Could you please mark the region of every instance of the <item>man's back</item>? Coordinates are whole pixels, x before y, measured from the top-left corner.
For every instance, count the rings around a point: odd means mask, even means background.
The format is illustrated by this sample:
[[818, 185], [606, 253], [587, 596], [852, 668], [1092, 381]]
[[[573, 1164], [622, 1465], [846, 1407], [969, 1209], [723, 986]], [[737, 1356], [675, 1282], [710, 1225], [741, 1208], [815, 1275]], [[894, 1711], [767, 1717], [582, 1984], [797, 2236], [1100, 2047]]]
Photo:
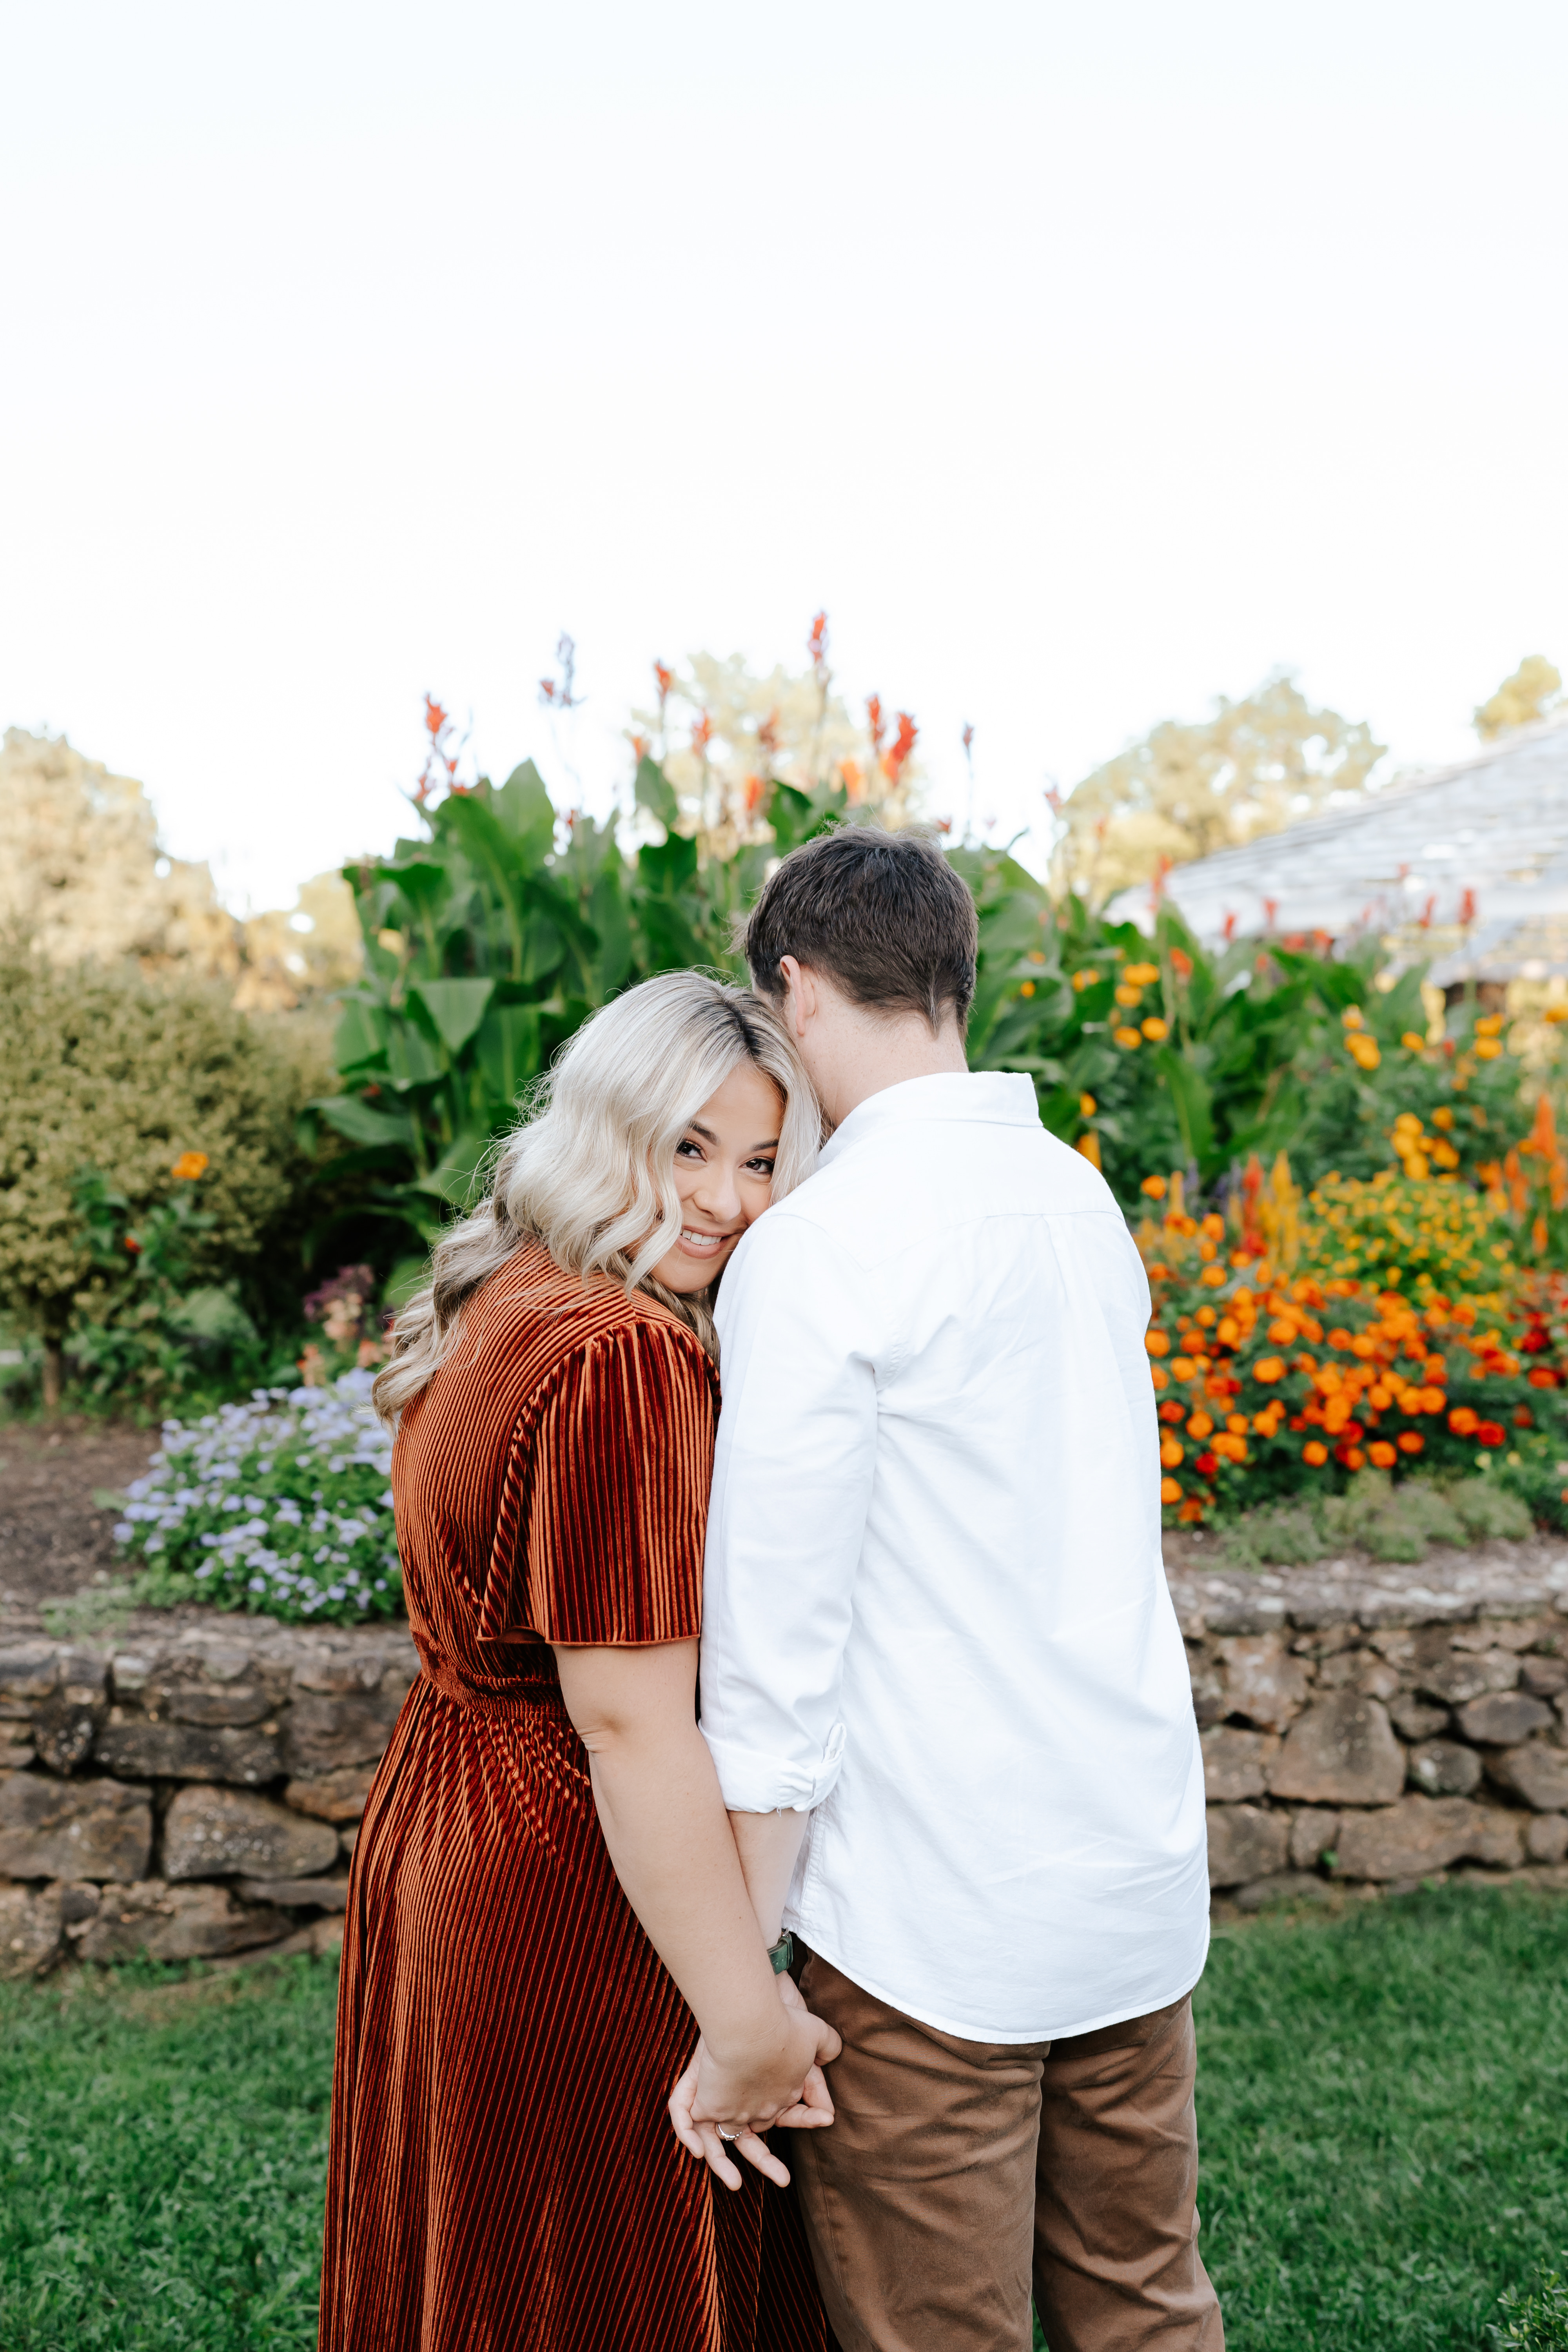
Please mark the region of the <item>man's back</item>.
[[871, 1096], [843, 1123], [814, 1179], [758, 1222], [734, 1257], [719, 1300], [724, 1397], [710, 1534], [702, 1679], [703, 1724], [731, 1808], [814, 1807], [785, 1920], [856, 1982], [912, 2017], [972, 2040], [1036, 2042], [1146, 2012], [1188, 1990], [1204, 1965], [1207, 1898], [1201, 1767], [1184, 1659], [1161, 1565], [1156, 1425], [1143, 1338], [1149, 1299], [1137, 1252], [1099, 1174], [1040, 1129], [1030, 1081], [1008, 1076], [923, 1076]]

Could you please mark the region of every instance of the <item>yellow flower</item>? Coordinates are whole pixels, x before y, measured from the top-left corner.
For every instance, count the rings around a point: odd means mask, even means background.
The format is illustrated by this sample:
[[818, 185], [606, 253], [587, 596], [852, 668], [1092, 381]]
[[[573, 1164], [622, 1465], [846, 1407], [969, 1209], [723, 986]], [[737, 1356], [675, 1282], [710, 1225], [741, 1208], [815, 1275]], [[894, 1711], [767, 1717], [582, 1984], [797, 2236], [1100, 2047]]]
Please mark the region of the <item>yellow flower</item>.
[[1112, 1033], [1114, 1040], [1119, 1045], [1130, 1050], [1139, 1047], [1143, 1040], [1138, 1029], [1129, 1026], [1119, 1027]]
[[1141, 1189], [1143, 1193], [1153, 1200], [1163, 1199], [1167, 1190], [1166, 1179], [1162, 1175], [1154, 1174], [1144, 1178], [1142, 1182]]
[[1474, 1047], [1474, 1052], [1478, 1059], [1486, 1060], [1499, 1057], [1504, 1049], [1500, 1041], [1494, 1037], [1485, 1036], [1477, 1038]]
[[1162, 1042], [1168, 1034], [1168, 1025], [1164, 1020], [1156, 1016], [1152, 1016], [1144, 1019], [1141, 1025], [1143, 1035], [1152, 1042]]
[[1026, 998], [1033, 997], [1036, 992], [1036, 982], [1032, 980], [1026, 980], [1021, 984], [1020, 994]]
[[1422, 1034], [1412, 1031], [1407, 1031], [1402, 1034], [1401, 1043], [1408, 1050], [1414, 1053], [1425, 1052], [1427, 1040]]
[[195, 1181], [204, 1174], [209, 1164], [208, 1156], [203, 1152], [188, 1150], [182, 1153], [173, 1164], [172, 1174], [176, 1180]]
[[1079, 1101], [1080, 1115], [1086, 1118], [1092, 1118], [1098, 1108], [1096, 1098], [1089, 1092], [1080, 1093]]
[[1373, 1038], [1358, 1029], [1352, 1031], [1347, 1035], [1345, 1043], [1352, 1057], [1363, 1070], [1370, 1071], [1378, 1067], [1381, 1060], [1380, 1049]]

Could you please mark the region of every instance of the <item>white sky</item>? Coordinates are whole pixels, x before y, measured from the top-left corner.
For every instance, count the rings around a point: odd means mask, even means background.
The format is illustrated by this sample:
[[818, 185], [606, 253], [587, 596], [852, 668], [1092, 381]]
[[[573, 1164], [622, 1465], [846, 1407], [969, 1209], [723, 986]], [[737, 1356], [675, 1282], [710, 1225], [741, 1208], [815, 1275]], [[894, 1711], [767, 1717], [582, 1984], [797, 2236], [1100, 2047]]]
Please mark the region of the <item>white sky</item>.
[[45, 724], [149, 785], [174, 852], [207, 858], [236, 905], [288, 903], [299, 879], [398, 830], [427, 687], [473, 719], [479, 756], [499, 775], [529, 751], [571, 798], [535, 688], [565, 626], [590, 699], [568, 751], [600, 806], [626, 765], [619, 731], [656, 656], [707, 648], [798, 666], [811, 612], [827, 606], [840, 687], [916, 712], [935, 813], [963, 813], [959, 729], [975, 723], [980, 816], [1028, 824], [1047, 774], [1068, 783], [1163, 715], [1196, 716], [1279, 664], [1418, 763], [1468, 749], [1469, 711], [1529, 650], [1568, 663], [1568, 301], [1564, 298], [1568, 12], [1558, 0], [956, 0], [576, 1], [574, 5], [275, 0], [264, 10], [154, 0], [14, 4], [0, 26], [0, 723]]

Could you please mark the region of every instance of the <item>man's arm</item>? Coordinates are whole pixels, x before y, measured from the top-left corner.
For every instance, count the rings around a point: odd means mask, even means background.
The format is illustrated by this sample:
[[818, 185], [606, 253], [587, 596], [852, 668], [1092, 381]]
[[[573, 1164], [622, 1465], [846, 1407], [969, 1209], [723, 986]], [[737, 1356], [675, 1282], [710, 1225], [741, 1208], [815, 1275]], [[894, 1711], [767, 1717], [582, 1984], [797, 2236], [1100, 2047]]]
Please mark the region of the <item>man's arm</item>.
[[817, 2062], [836, 2055], [838, 2040], [831, 2029], [781, 2002], [724, 1812], [710, 1759], [694, 1721], [695, 1643], [686, 1642], [638, 1647], [554, 1645], [565, 1707], [588, 1750], [595, 1806], [616, 1874], [641, 1924], [697, 2017], [703, 2039], [703, 2060], [684, 2137], [734, 2189], [741, 2178], [717, 2141], [717, 2123], [742, 2126], [741, 2150], [757, 2168], [784, 2184], [789, 2175], [755, 2135], [795, 2106]]
[[[785, 1204], [757, 1221], [726, 1274], [718, 1306], [723, 1389], [706, 1550], [701, 1658], [701, 1723], [731, 1815], [805, 1814], [829, 1794], [841, 1769], [845, 1734], [838, 1712], [843, 1658], [876, 1464], [878, 1317], [859, 1269], [831, 1239]], [[776, 1915], [773, 1886], [787, 1831], [744, 1832], [754, 1864], [770, 1855], [758, 1911]]]

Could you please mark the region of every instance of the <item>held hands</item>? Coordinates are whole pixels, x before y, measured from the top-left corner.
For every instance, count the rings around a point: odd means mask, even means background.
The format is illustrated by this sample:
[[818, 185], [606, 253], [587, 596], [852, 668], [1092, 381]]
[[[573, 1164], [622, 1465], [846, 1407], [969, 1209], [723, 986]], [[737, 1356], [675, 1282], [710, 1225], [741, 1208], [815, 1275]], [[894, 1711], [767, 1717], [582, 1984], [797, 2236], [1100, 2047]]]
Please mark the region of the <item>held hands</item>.
[[[842, 2042], [834, 2029], [807, 2011], [795, 1983], [785, 1974], [778, 1979], [783, 2030], [750, 2050], [720, 2061], [700, 2039], [667, 2105], [676, 2136], [691, 2155], [703, 2158], [728, 2188], [738, 2190], [743, 2183], [733, 2157], [741, 2157], [782, 2188], [791, 2176], [758, 2135], [772, 2127], [820, 2128], [832, 2123], [835, 2112], [821, 2068], [838, 2055]], [[719, 2125], [731, 2137], [721, 2139]]]

